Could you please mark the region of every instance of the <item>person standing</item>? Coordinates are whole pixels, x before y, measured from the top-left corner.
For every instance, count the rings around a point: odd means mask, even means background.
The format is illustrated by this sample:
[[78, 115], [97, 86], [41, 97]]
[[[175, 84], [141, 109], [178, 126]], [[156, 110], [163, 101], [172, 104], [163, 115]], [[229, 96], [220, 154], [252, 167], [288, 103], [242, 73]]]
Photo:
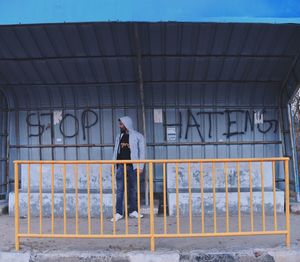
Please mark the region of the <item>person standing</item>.
[[[116, 137], [113, 155], [113, 160], [141, 160], [145, 159], [145, 141], [144, 136], [140, 133], [133, 129], [133, 124], [132, 119], [128, 116], [124, 116], [119, 119], [120, 134]], [[129, 217], [134, 218], [143, 217], [143, 215], [137, 212], [136, 194], [138, 165], [135, 163], [126, 165], [127, 171], [127, 181], [129, 213]], [[117, 164], [116, 180], [117, 188], [116, 209], [115, 220], [117, 221], [123, 218], [123, 210], [124, 188], [124, 164]], [[140, 162], [139, 167], [139, 171], [141, 175], [143, 171], [144, 164]], [[114, 218], [110, 219], [113, 223]]]

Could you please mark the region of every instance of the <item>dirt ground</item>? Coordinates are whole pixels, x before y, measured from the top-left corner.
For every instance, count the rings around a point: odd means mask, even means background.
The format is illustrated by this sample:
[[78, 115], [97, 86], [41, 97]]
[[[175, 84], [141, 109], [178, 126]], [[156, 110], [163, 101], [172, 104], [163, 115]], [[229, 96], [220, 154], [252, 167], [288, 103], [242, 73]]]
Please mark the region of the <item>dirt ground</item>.
[[[161, 249], [178, 250], [184, 251], [200, 249], [233, 250], [252, 248], [268, 248], [283, 247], [285, 244], [285, 235], [275, 235], [273, 236], [253, 236], [221, 237], [192, 238], [180, 239], [167, 239], [157, 238], [155, 242], [157, 250]], [[149, 239], [71, 239], [35, 238], [31, 239], [21, 238], [20, 245], [22, 251], [30, 250], [46, 252], [56, 250], [78, 250], [86, 251], [109, 250], [149, 250]], [[7, 215], [0, 216], [0, 250], [5, 251], [12, 251], [15, 249], [14, 230], [14, 218]], [[296, 247], [300, 242], [300, 215], [291, 215], [291, 244]], [[167, 233], [176, 233], [176, 217], [167, 217]], [[189, 221], [188, 217], [180, 217], [180, 233], [189, 233]], [[158, 233], [164, 233], [164, 218], [159, 216], [155, 218], [155, 231]], [[226, 218], [223, 216], [217, 216], [217, 232], [225, 232], [226, 228]], [[249, 215], [243, 215], [241, 219], [241, 227], [242, 231], [251, 231]], [[214, 232], [213, 216], [205, 216], [205, 232]], [[128, 218], [128, 229], [129, 233], [137, 233], [138, 229], [138, 224], [136, 219]], [[79, 219], [79, 234], [88, 234], [88, 228], [87, 219]], [[39, 218], [31, 218], [31, 233], [39, 233], [40, 228]], [[92, 227], [92, 234], [99, 234], [100, 230], [100, 219], [93, 218], [91, 223]], [[141, 221], [141, 233], [149, 233], [149, 217], [145, 216]], [[201, 233], [201, 217], [193, 217], [193, 232]], [[55, 234], [63, 233], [63, 218], [55, 218]], [[43, 218], [42, 229], [44, 233], [51, 233], [51, 219], [47, 218]], [[75, 234], [75, 219], [71, 218], [67, 220], [67, 234]], [[238, 222], [237, 217], [229, 217], [230, 223], [230, 231], [235, 232], [238, 230]], [[104, 221], [104, 234], [112, 234], [112, 224], [107, 217]], [[254, 217], [254, 230], [260, 230], [262, 227], [262, 218], [256, 214]], [[125, 232], [125, 219], [117, 222], [116, 234], [121, 234]], [[266, 230], [274, 230], [273, 216], [266, 216]], [[27, 217], [20, 220], [20, 233], [27, 233]], [[285, 223], [285, 216], [282, 214], [277, 216], [279, 230], [284, 229]]]

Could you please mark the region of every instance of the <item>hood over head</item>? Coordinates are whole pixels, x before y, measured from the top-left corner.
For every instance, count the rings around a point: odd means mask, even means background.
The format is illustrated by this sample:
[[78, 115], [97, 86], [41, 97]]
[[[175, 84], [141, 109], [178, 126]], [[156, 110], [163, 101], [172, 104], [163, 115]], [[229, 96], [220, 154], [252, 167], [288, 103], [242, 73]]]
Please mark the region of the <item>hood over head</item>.
[[120, 120], [129, 131], [134, 130], [133, 128], [133, 124], [132, 120], [129, 116], [126, 116], [119, 118], [119, 122]]

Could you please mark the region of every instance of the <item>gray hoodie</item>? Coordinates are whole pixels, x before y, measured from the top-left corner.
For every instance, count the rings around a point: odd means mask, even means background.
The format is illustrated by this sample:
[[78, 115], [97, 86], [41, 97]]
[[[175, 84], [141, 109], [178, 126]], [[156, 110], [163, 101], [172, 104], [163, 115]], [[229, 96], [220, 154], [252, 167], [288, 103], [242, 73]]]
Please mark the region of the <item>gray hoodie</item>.
[[[129, 116], [125, 116], [120, 118], [121, 121], [127, 129], [129, 133], [129, 142], [131, 154], [131, 160], [144, 160], [145, 158], [145, 146], [146, 148], [144, 136], [140, 133], [133, 129], [133, 125], [132, 120]], [[113, 160], [116, 160], [117, 158], [118, 151], [120, 140], [121, 139], [123, 134], [118, 134], [115, 140], [115, 143], [113, 155]], [[137, 168], [137, 164], [133, 164], [133, 168], [135, 169]], [[143, 169], [144, 165], [145, 164], [140, 164], [140, 168]]]

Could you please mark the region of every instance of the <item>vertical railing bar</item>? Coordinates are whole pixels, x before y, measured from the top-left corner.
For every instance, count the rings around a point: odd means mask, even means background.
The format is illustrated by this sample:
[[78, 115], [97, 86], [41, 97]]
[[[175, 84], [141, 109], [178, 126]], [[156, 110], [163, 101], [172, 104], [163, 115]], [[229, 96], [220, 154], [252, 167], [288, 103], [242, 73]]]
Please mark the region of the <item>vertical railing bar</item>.
[[176, 218], [177, 230], [177, 234], [180, 234], [180, 215], [179, 211], [180, 213], [179, 206], [179, 188], [178, 167], [178, 163], [176, 163]]
[[43, 220], [42, 222], [43, 218], [42, 220], [43, 213], [42, 200], [43, 197], [42, 192], [42, 164], [40, 164], [39, 175], [40, 173], [39, 186], [39, 206], [40, 210], [39, 214], [40, 222], [40, 234], [42, 234], [42, 226]]
[[265, 203], [264, 199], [265, 195], [264, 197], [264, 171], [263, 162], [260, 162], [261, 180], [261, 185], [262, 201], [262, 223], [263, 231], [265, 231], [265, 206], [264, 201]]
[[163, 199], [164, 197], [163, 202], [164, 208], [163, 206], [164, 218], [164, 234], [167, 234], [167, 219], [166, 214], [167, 216], [166, 209], [167, 202], [166, 193], [166, 162], [164, 162], [163, 165]]
[[149, 180], [150, 206], [150, 250], [153, 251], [155, 250], [155, 236], [154, 217], [154, 198], [153, 179], [153, 162], [150, 162], [149, 165]]
[[138, 234], [142, 233], [141, 232], [141, 219], [140, 215], [141, 217], [140, 211], [141, 213], [140, 208], [140, 165], [138, 162], [137, 167], [137, 197], [138, 213]]
[[277, 208], [276, 204], [277, 206], [276, 195], [276, 180], [275, 165], [275, 161], [272, 161], [272, 176], [273, 192], [273, 206], [274, 214], [273, 212], [274, 220], [274, 230], [277, 231]]
[[112, 197], [113, 213], [113, 233], [115, 236], [116, 232], [116, 208], [115, 204], [116, 206], [115, 199], [115, 185], [114, 180], [115, 182], [114, 178], [115, 176], [114, 172], [115, 174], [115, 167], [113, 163], [112, 165], [112, 181], [111, 179], [112, 187]]
[[125, 162], [124, 167], [124, 192], [125, 192], [124, 196], [125, 200], [124, 198], [125, 212], [125, 233], [127, 236], [128, 232], [128, 201], [127, 196], [128, 198], [127, 185], [127, 165]]
[[15, 171], [14, 178], [14, 182], [15, 200], [15, 238], [15, 247], [17, 251], [18, 251], [20, 247], [19, 228], [19, 170], [18, 172], [19, 168], [18, 163], [14, 163], [14, 173]]
[[251, 229], [252, 233], [254, 230], [254, 223], [253, 206], [253, 193], [252, 176], [252, 162], [249, 162], [249, 183], [250, 199], [250, 217]]
[[189, 198], [189, 232], [191, 235], [193, 230], [192, 217], [192, 199], [191, 182], [191, 165], [189, 161], [188, 166], [188, 182]]
[[289, 160], [285, 160], [284, 164], [285, 174], [285, 192], [286, 210], [286, 232], [287, 230], [286, 237], [286, 246], [289, 247], [290, 247], [290, 212], [289, 205], [290, 207], [289, 183]]
[[103, 168], [102, 164], [100, 164], [99, 169], [99, 189], [100, 197], [99, 195], [100, 199], [100, 234], [103, 234], [103, 221], [104, 223], [103, 218]]
[[87, 185], [88, 201], [88, 233], [90, 236], [91, 232], [91, 208], [90, 191], [90, 165], [88, 164], [86, 164], [87, 181]]
[[202, 233], [205, 233], [205, 215], [204, 211], [205, 213], [204, 206], [204, 179], [203, 168], [203, 164], [201, 161], [200, 166], [200, 172], [201, 188], [201, 221], [202, 229]]
[[226, 205], [226, 232], [229, 232], [229, 204], [228, 200], [229, 202], [228, 189], [228, 164], [226, 163], [224, 163], [225, 175], [225, 195], [226, 201], [225, 199]]
[[29, 162], [28, 167], [28, 189], [27, 187], [28, 191], [28, 202], [27, 206], [28, 208], [27, 212], [28, 219], [27, 223], [28, 222], [27, 228], [28, 234], [30, 234], [31, 228], [31, 203], [30, 199], [31, 193], [31, 167]]
[[214, 222], [214, 233], [218, 232], [217, 231], [217, 227], [216, 210], [216, 177], [215, 162], [213, 162], [212, 165], [212, 174], [213, 190], [213, 212], [214, 216], [213, 220]]
[[240, 186], [241, 186], [240, 183], [240, 164], [238, 161], [237, 166], [237, 180], [238, 196], [238, 231], [241, 232], [241, 201]]
[[63, 226], [64, 234], [68, 233], [67, 232], [66, 225], [67, 221], [65, 220], [67, 220], [66, 215], [67, 217], [66, 212], [66, 164], [64, 164], [63, 167], [63, 194], [64, 204], [63, 209], [64, 207], [63, 213], [64, 211], [63, 220]]
[[54, 164], [51, 164], [51, 200], [52, 198], [51, 207], [51, 231], [53, 235], [54, 233]]
[[79, 203], [78, 194], [78, 166], [79, 165], [75, 164], [75, 218], [76, 230], [76, 234], [77, 236], [79, 232], [78, 225], [78, 207]]

